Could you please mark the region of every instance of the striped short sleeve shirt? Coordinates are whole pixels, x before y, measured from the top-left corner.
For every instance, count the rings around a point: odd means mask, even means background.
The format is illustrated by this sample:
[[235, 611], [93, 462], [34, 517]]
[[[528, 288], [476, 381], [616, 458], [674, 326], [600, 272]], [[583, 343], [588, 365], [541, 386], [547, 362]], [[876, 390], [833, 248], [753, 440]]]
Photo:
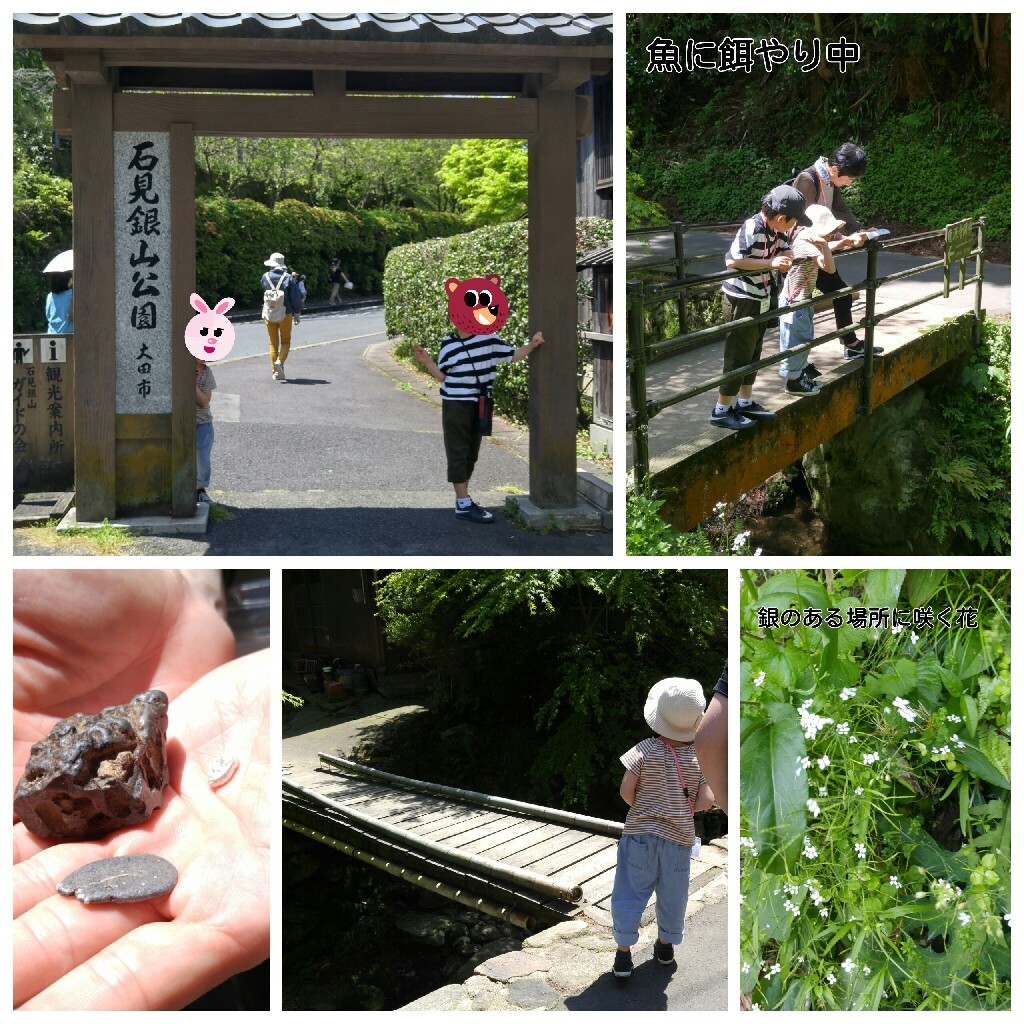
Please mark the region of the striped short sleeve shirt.
[[[620, 760], [627, 770], [638, 776], [634, 803], [627, 816], [623, 829], [624, 834], [654, 834], [683, 845], [692, 846], [695, 841], [694, 821], [670, 748], [661, 737], [652, 737], [643, 741], [621, 756]], [[704, 781], [692, 743], [673, 748], [691, 800], [695, 800], [700, 786]]]
[[446, 377], [440, 389], [441, 399], [467, 401], [473, 401], [493, 384], [497, 366], [511, 361], [516, 349], [496, 335], [475, 335], [462, 339], [456, 331], [442, 341], [437, 362], [438, 368]]
[[[769, 259], [790, 249], [787, 237], [767, 227], [763, 214], [759, 213], [744, 222], [739, 228], [726, 257], [733, 260], [750, 259]], [[728, 279], [722, 285], [722, 291], [734, 299], [750, 299], [761, 301], [770, 295], [770, 282], [773, 270], [743, 272], [740, 276]]]

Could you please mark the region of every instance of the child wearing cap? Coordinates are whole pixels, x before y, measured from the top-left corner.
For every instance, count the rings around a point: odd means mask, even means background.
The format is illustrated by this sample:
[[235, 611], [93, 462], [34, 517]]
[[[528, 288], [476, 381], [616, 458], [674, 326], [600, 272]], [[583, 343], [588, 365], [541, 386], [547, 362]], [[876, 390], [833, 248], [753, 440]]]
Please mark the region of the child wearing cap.
[[[793, 186], [779, 185], [763, 198], [761, 210], [742, 224], [726, 257], [726, 267], [746, 272], [727, 280], [722, 284], [722, 300], [724, 319], [728, 323], [767, 312], [771, 305], [774, 271], [789, 270], [792, 254], [786, 235], [798, 224], [809, 227], [810, 222], [805, 213], [806, 200]], [[752, 399], [752, 388], [757, 375], [755, 370], [742, 377], [738, 389], [734, 380], [723, 385], [728, 391], [720, 391], [710, 421], [713, 426], [737, 430], [752, 427], [757, 419], [773, 420], [774, 414]], [[767, 326], [767, 321], [755, 324], [740, 324], [726, 336], [723, 373], [736, 370], [760, 359], [762, 342]]]
[[696, 841], [693, 813], [711, 807], [714, 797], [702, 775], [693, 746], [695, 732], [707, 706], [699, 681], [672, 677], [655, 684], [647, 698], [643, 717], [657, 735], [646, 739], [620, 757], [626, 769], [619, 792], [630, 807], [619, 843], [615, 878], [611, 900], [613, 931], [617, 947], [612, 973], [618, 978], [628, 978], [633, 970], [631, 948], [639, 939], [640, 920], [653, 892], [657, 896], [658, 939], [654, 945], [654, 959], [665, 966], [674, 963], [674, 946], [683, 940], [692, 851]]
[[[798, 228], [792, 239], [793, 262], [786, 276], [780, 300], [780, 353], [811, 341], [814, 337], [814, 310], [811, 306], [791, 311], [786, 308], [812, 298], [820, 269], [827, 274], [835, 273], [835, 263], [827, 239], [844, 224], [825, 205], [810, 205], [805, 212], [811, 223], [809, 227]], [[808, 352], [785, 358], [779, 365], [780, 375], [786, 379], [787, 392], [802, 395], [818, 394], [820, 387], [807, 373]]]

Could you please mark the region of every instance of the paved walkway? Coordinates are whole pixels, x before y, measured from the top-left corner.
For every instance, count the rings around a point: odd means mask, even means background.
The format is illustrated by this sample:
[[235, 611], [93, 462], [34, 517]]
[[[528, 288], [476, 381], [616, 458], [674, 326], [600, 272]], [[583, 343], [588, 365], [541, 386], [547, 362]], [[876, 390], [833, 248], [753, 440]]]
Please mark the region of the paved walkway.
[[[529, 491], [528, 433], [526, 429], [496, 421], [494, 435], [485, 441], [471, 487], [473, 498], [496, 513], [496, 523], [481, 525], [455, 520], [451, 485], [447, 484], [437, 386], [390, 356], [391, 343], [381, 335], [379, 341], [362, 337], [294, 348], [286, 365], [288, 382], [273, 381], [266, 354], [216, 364], [217, 389], [212, 402], [215, 424], [211, 497], [233, 517], [211, 523], [206, 535], [139, 537], [124, 554], [209, 555], [520, 556], [611, 555], [611, 533], [535, 533], [520, 527], [504, 512], [505, 497]], [[60, 554], [66, 549], [41, 547], [30, 529], [15, 531], [15, 554]], [[610, 476], [586, 462], [580, 468]]]
[[[650, 421], [649, 445], [652, 461], [660, 456], [672, 461], [683, 457], [688, 447], [720, 440], [730, 432], [709, 426], [708, 420], [716, 395], [710, 392], [668, 408]], [[657, 400], [689, 388], [722, 373], [724, 338], [653, 364], [648, 369], [648, 400]], [[892, 317], [875, 327], [875, 344], [890, 352], [928, 327], [974, 307], [975, 288], [971, 286]], [[942, 287], [941, 269], [882, 286], [877, 294], [876, 313], [882, 313]], [[986, 263], [983, 305], [989, 316], [1010, 316], [1010, 266]], [[858, 371], [863, 360], [846, 360], [839, 342], [830, 342], [813, 351], [811, 359], [823, 375], [819, 382], [824, 386], [844, 374]], [[814, 401], [814, 396], [789, 396], [776, 366], [760, 371], [754, 397], [768, 408], [777, 410], [793, 401]], [[671, 235], [654, 235], [648, 248], [633, 238], [628, 243], [627, 266], [631, 271], [651, 262], [671, 256]], [[724, 255], [732, 241], [732, 234], [692, 232], [685, 234], [685, 250], [689, 256], [714, 253]], [[881, 251], [878, 260], [880, 276], [932, 262], [930, 258], [906, 255], [897, 251]], [[862, 251], [841, 257], [836, 264], [847, 283], [853, 285], [866, 279], [866, 252]], [[830, 304], [815, 315], [817, 336], [836, 329]], [[771, 328], [764, 337], [763, 358], [778, 353], [778, 328]], [[696, 265], [694, 273], [718, 273], [725, 264], [716, 259]], [[854, 322], [865, 316], [863, 296], [853, 304]], [[627, 446], [628, 465], [632, 465], [632, 443]], [[973, 261], [967, 269], [973, 273]]]
[[728, 965], [727, 837], [705, 844], [700, 861], [693, 862], [684, 943], [676, 949], [676, 965], [666, 967], [653, 961], [653, 945], [658, 930], [651, 920], [641, 926], [640, 941], [633, 949], [634, 974], [628, 979], [615, 979], [609, 972], [616, 948], [607, 915], [585, 911], [583, 919], [563, 923], [526, 938], [521, 950], [510, 951], [479, 964], [467, 980], [441, 988], [405, 1006], [404, 1010], [448, 1011], [457, 1010], [610, 1010], [623, 1012], [668, 1010], [709, 1011], [728, 1009]]

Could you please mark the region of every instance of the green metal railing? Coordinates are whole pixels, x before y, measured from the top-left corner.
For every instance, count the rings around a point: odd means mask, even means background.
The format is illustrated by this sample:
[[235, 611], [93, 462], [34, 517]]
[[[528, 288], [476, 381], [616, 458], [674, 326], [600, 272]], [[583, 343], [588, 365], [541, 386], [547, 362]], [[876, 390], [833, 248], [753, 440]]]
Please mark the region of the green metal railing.
[[[858, 412], [863, 416], [871, 413], [874, 370], [873, 339], [877, 323], [949, 293], [947, 286], [881, 313], [875, 313], [876, 292], [884, 285], [948, 266], [946, 255], [923, 265], [879, 277], [877, 268], [878, 252], [923, 240], [948, 237], [948, 231], [930, 231], [893, 239], [869, 241], [863, 248], [867, 253], [867, 269], [864, 281], [787, 307], [787, 311], [811, 307], [857, 292], [865, 293], [865, 316], [847, 327], [816, 336], [812, 341], [712, 378], [654, 401], [647, 399], [647, 370], [651, 364], [720, 339], [739, 326], [778, 319], [781, 310], [776, 309], [709, 328], [687, 331], [686, 301], [689, 292], [717, 287], [721, 282], [740, 275], [734, 270], [705, 274], [689, 272], [694, 265], [725, 258], [721, 252], [689, 258], [685, 255], [684, 234], [692, 228], [704, 231], [732, 229], [736, 224], [704, 224], [691, 226], [678, 224], [628, 233], [630, 237], [671, 230], [675, 241], [673, 258], [640, 266], [637, 271], [676, 274], [673, 280], [655, 282], [639, 280], [627, 281], [627, 368], [632, 408], [626, 423], [634, 438], [633, 480], [638, 487], [646, 487], [650, 474], [649, 421], [665, 409], [738, 380], [750, 373], [840, 338], [863, 326], [864, 355], [861, 370], [861, 398]], [[975, 258], [974, 276], [962, 278], [957, 288], [975, 285], [975, 345], [979, 340], [984, 265], [985, 217], [970, 222], [977, 242], [964, 256]], [[668, 338], [653, 341], [648, 337], [647, 314], [653, 307], [673, 301], [678, 309], [680, 331]], [[844, 250], [834, 254], [837, 260], [860, 250]]]

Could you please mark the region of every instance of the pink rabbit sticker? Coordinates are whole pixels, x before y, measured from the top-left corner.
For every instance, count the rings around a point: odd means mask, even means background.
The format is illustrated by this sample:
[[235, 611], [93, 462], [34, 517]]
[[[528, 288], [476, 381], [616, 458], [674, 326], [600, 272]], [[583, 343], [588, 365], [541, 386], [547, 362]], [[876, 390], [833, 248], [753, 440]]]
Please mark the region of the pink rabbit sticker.
[[190, 295], [190, 303], [197, 313], [186, 326], [185, 335], [186, 346], [193, 356], [207, 362], [211, 362], [224, 358], [230, 351], [234, 344], [234, 328], [224, 314], [234, 305], [235, 299], [228, 297], [222, 298], [212, 310], [196, 292]]

